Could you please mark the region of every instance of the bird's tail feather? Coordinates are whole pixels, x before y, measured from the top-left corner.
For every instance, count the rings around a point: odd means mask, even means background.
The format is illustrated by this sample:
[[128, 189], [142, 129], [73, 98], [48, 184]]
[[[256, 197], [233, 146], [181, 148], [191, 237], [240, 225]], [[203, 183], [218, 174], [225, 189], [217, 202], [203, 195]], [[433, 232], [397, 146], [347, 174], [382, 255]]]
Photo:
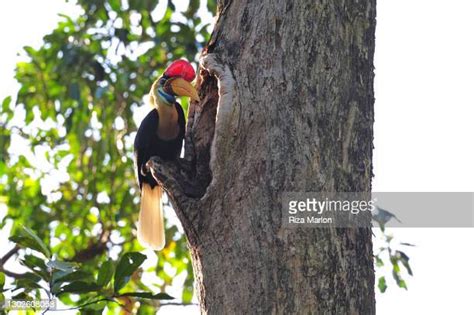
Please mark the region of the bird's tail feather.
[[148, 184], [144, 183], [142, 187], [141, 203], [138, 224], [138, 239], [139, 243], [146, 247], [150, 247], [154, 250], [160, 250], [164, 248], [165, 244], [165, 235], [163, 209], [161, 200], [163, 192], [162, 188], [158, 185], [153, 188]]

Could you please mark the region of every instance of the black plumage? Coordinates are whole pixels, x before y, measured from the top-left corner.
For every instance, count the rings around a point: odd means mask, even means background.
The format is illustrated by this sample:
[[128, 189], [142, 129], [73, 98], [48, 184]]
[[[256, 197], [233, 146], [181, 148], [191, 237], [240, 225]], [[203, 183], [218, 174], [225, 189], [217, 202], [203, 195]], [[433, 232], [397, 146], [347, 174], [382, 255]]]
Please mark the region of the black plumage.
[[178, 118], [179, 132], [177, 138], [170, 140], [163, 140], [158, 137], [158, 133], [159, 115], [156, 109], [151, 110], [143, 120], [137, 132], [134, 143], [135, 159], [135, 167], [136, 175], [140, 188], [142, 188], [143, 183], [148, 183], [153, 189], [157, 184], [150, 172], [146, 172], [145, 165], [152, 156], [157, 156], [165, 160], [176, 160], [180, 155], [185, 134], [185, 118], [183, 110], [179, 103], [174, 104], [178, 114]]

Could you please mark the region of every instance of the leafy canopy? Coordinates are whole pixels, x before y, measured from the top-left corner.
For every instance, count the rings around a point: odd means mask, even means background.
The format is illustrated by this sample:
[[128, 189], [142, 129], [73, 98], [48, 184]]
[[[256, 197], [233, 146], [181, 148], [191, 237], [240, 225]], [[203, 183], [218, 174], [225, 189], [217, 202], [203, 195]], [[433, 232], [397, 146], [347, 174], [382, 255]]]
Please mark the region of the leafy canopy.
[[[166, 231], [167, 247], [157, 254], [156, 264], [144, 271], [142, 266], [146, 257], [138, 252], [142, 250], [135, 237], [135, 224], [138, 214], [139, 192], [134, 178], [132, 145], [137, 127], [135, 118], [148, 110], [143, 100], [153, 82], [172, 59], [185, 58], [193, 62], [209, 36], [208, 26], [201, 17], [215, 11], [215, 3], [211, 0], [203, 3], [193, 0], [181, 11], [182, 3], [152, 0], [78, 0], [83, 12], [77, 19], [64, 16], [54, 31], [45, 37], [41, 48], [24, 47], [28, 60], [17, 64], [16, 77], [21, 86], [14, 104], [9, 96], [0, 103], [0, 202], [7, 206], [7, 213], [1, 222], [1, 227], [12, 223], [10, 240], [18, 245], [12, 250], [18, 254], [22, 264], [31, 271], [25, 274], [4, 273], [13, 281], [13, 289], [4, 293], [17, 297], [38, 297], [42, 290], [60, 298], [63, 303], [99, 312], [107, 305], [111, 309], [120, 305], [130, 307], [137, 298], [141, 301], [139, 313], [150, 311], [158, 305], [154, 300], [171, 298], [163, 293], [177, 275], [186, 275], [179, 299], [188, 304], [193, 297], [193, 275], [185, 239], [177, 226], [168, 224]], [[155, 276], [152, 284], [144, 285], [142, 271]], [[78, 300], [71, 298], [71, 292], [78, 296]]]

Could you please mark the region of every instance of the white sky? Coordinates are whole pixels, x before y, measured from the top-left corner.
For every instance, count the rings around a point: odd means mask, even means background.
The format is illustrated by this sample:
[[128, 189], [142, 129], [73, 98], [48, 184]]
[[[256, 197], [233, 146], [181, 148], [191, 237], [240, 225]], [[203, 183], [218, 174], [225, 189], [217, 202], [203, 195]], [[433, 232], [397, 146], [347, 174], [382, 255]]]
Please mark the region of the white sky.
[[[474, 101], [472, 96], [474, 69], [474, 21], [472, 17], [474, 2], [469, 0], [379, 0], [377, 16], [376, 79], [376, 110], [374, 166], [375, 177], [373, 183], [373, 191], [474, 191], [474, 147], [473, 143], [474, 127]], [[393, 282], [389, 282], [389, 288], [386, 294], [377, 294], [377, 314], [472, 314], [474, 309], [472, 296], [474, 279], [474, 229], [393, 229], [393, 233], [398, 240], [413, 243], [418, 246], [409, 250], [414, 277], [408, 279], [408, 291], [397, 289]], [[57, 12], [74, 13], [72, 6], [60, 0], [37, 1], [33, 0], [0, 1], [0, 24], [3, 46], [0, 52], [0, 100], [16, 91], [13, 70], [17, 58], [16, 53], [25, 45], [39, 47], [42, 36], [52, 30], [59, 20]], [[176, 313], [176, 309], [165, 307], [159, 313], [166, 314]], [[0, 240], [0, 253], [4, 252], [5, 240]], [[386, 276], [390, 278], [389, 271], [382, 271]]]
[[[474, 127], [474, 101], [472, 96], [474, 65], [473, 17], [474, 2], [469, 0], [379, 0], [377, 16], [376, 49], [375, 63], [376, 69], [376, 94], [374, 172], [373, 191], [474, 191], [474, 147], [473, 143]], [[394, 289], [390, 285], [387, 294], [377, 294], [377, 314], [473, 314], [474, 252], [474, 229], [392, 229], [398, 240], [414, 243], [418, 246], [409, 251], [414, 277], [408, 279], [408, 291]]]

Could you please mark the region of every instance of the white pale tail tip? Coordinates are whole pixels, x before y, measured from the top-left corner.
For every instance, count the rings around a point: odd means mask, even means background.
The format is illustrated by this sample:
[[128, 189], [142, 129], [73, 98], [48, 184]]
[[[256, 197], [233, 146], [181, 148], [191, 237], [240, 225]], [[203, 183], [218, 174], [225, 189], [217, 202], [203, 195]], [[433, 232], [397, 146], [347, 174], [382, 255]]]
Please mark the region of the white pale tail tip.
[[138, 241], [142, 246], [151, 248], [154, 250], [160, 250], [164, 248], [165, 244], [165, 235], [163, 209], [161, 200], [163, 192], [161, 186], [155, 186], [152, 190], [151, 186], [145, 183], [142, 187], [141, 203], [138, 224]]

